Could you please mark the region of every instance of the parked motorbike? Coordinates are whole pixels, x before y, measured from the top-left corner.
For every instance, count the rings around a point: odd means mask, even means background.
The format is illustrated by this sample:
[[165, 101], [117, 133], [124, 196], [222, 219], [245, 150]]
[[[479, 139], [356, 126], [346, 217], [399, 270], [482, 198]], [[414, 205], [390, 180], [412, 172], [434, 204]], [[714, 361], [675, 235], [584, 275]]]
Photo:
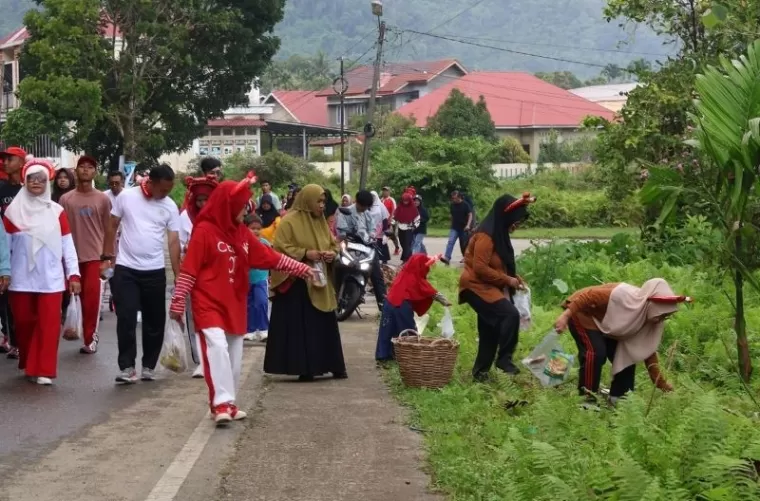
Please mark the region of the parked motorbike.
[[365, 243], [357, 234], [349, 234], [341, 244], [341, 251], [337, 263], [337, 308], [336, 312], [337, 320], [341, 322], [349, 318], [363, 301], [372, 266], [376, 253], [374, 245]]

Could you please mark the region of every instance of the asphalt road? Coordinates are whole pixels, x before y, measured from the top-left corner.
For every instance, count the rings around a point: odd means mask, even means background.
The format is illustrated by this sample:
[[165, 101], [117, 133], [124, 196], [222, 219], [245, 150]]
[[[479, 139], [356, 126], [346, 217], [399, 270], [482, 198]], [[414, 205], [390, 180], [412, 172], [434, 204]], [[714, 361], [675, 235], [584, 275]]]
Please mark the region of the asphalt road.
[[[16, 368], [16, 361], [0, 358], [0, 479], [0, 501], [100, 501], [171, 501], [172, 497], [151, 496], [151, 491], [162, 479], [167, 465], [182, 455], [198, 431], [213, 433], [214, 448], [206, 447], [203, 441], [196, 446], [198, 457], [190, 463], [192, 474], [179, 482], [182, 486], [179, 499], [184, 501], [207, 500], [208, 490], [214, 488], [227, 459], [234, 449], [237, 431], [208, 431], [212, 423], [205, 418], [207, 410], [207, 391], [203, 380], [192, 380], [189, 374], [163, 375], [160, 381], [126, 386], [115, 386], [117, 347], [114, 314], [106, 311], [100, 326], [100, 342], [98, 354], [88, 356], [79, 353], [80, 343], [61, 340], [59, 355], [59, 374], [53, 386], [44, 387], [28, 382]], [[254, 346], [247, 348], [244, 395], [254, 402], [261, 385], [262, 348]], [[444, 252], [446, 241], [439, 238], [429, 238], [426, 243], [430, 254]], [[526, 241], [513, 241], [518, 253], [531, 245]], [[459, 263], [461, 255], [456, 248], [452, 262]]]

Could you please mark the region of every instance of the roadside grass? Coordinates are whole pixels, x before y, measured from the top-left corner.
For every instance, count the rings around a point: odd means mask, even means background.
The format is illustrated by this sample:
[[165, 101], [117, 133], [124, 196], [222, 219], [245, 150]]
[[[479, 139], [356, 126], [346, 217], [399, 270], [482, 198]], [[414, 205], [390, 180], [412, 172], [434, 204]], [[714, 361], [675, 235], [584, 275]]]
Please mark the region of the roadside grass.
[[[641, 230], [636, 227], [571, 227], [569, 228], [532, 228], [518, 229], [511, 237], [516, 239], [547, 240], [555, 238], [562, 239], [609, 239], [616, 234], [621, 233], [633, 234]], [[448, 238], [449, 229], [436, 227], [437, 228], [428, 228], [427, 237]]]
[[[392, 392], [410, 411], [409, 428], [424, 436], [432, 487], [446, 494], [453, 501], [557, 501], [628, 500], [666, 501], [760, 499], [760, 482], [750, 460], [760, 460], [760, 427], [755, 415], [758, 409], [742, 396], [739, 382], [722, 368], [729, 363], [715, 339], [713, 359], [692, 364], [693, 355], [678, 354], [672, 371], [667, 350], [673, 339], [668, 337], [661, 348], [662, 362], [677, 391], [666, 395], [654, 389], [644, 370], [638, 371], [636, 393], [612, 409], [600, 401], [600, 411], [581, 410], [577, 387], [577, 360], [570, 380], [556, 388], [544, 389], [526, 369], [514, 379], [492, 371], [495, 380], [487, 384], [473, 383], [470, 373], [477, 347], [477, 318], [467, 305], [454, 305], [452, 310], [460, 351], [452, 383], [439, 391], [403, 388], [397, 366], [392, 366], [384, 372]], [[716, 318], [726, 305], [704, 305], [682, 312], [670, 321], [669, 331], [681, 337], [681, 350], [699, 336], [687, 330]], [[533, 304], [533, 328], [521, 334], [515, 361], [522, 368], [519, 362], [551, 329], [560, 307]], [[431, 271], [430, 282], [456, 304], [459, 270], [437, 267]], [[434, 304], [426, 334], [436, 335], [443, 308]], [[672, 274], [679, 291], [695, 279], [686, 268]], [[563, 335], [560, 342], [568, 353], [578, 353], [570, 335]], [[724, 375], [726, 383], [713, 380], [708, 371]], [[610, 382], [609, 363], [601, 380], [606, 386]], [[641, 264], [619, 274], [640, 274]], [[746, 467], [751, 481], [736, 472]]]

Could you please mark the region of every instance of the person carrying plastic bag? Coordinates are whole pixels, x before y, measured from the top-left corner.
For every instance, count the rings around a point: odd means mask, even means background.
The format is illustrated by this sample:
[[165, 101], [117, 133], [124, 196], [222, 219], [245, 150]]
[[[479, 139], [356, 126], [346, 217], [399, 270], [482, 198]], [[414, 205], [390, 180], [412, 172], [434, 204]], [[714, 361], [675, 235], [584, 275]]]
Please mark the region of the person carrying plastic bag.
[[612, 382], [610, 390], [610, 398], [612, 403], [634, 389], [635, 367], [637, 363], [644, 362], [654, 384], [663, 391], [671, 391], [672, 387], [661, 374], [657, 352], [662, 339], [665, 320], [678, 310], [678, 303], [692, 301], [688, 297], [675, 295], [667, 282], [659, 277], [648, 281], [639, 287], [623, 283], [613, 283], [590, 287], [577, 291], [562, 304], [565, 310], [556, 321], [555, 328], [559, 334], [569, 328], [578, 348], [580, 367], [578, 387], [581, 396], [598, 394], [602, 369], [608, 359], [612, 364]]
[[64, 340], [71, 341], [76, 341], [83, 338], [83, 315], [81, 302], [79, 296], [74, 296], [69, 303], [66, 309], [66, 317], [63, 326], [63, 331], [62, 336]]
[[250, 195], [250, 187], [256, 180], [252, 173], [240, 183], [224, 180], [212, 193], [206, 205], [197, 218], [171, 301], [170, 318], [182, 324], [186, 298], [190, 294], [194, 322], [204, 366], [204, 377], [209, 389], [209, 402], [213, 418], [218, 425], [245, 418], [247, 414], [238, 408], [236, 398], [242, 363], [243, 337], [246, 332], [246, 315], [250, 268], [273, 269], [304, 278], [311, 278], [313, 274], [309, 266], [281, 254], [262, 244], [242, 222]]
[[402, 331], [410, 329], [415, 330], [416, 326], [414, 315], [422, 316], [426, 314], [435, 300], [448, 307], [452, 304], [428, 282], [427, 276], [432, 266], [439, 260], [440, 256], [430, 258], [422, 254], [414, 254], [402, 267], [393, 282], [387, 296], [383, 306], [377, 342], [375, 358], [379, 362], [389, 361], [394, 359], [393, 349], [391, 340], [399, 336]]
[[159, 358], [161, 366], [175, 373], [181, 373], [188, 369], [189, 363], [188, 351], [186, 346], [183, 325], [174, 320], [169, 318], [167, 322], [162, 349]]

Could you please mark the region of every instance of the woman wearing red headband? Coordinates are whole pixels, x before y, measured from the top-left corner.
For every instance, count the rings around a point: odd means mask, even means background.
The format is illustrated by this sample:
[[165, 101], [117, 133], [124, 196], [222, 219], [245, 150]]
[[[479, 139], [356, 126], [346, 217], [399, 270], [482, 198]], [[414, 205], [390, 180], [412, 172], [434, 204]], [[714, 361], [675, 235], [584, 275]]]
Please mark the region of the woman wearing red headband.
[[635, 365], [643, 360], [654, 384], [663, 391], [669, 391], [673, 389], [659, 371], [657, 349], [662, 339], [664, 328], [664, 320], [677, 311], [679, 303], [692, 301], [687, 297], [674, 295], [669, 285], [664, 279], [658, 278], [647, 281], [640, 288], [624, 283], [615, 283], [585, 288], [570, 296], [563, 304], [565, 310], [555, 323], [557, 332], [563, 332], [568, 327], [577, 345], [579, 352], [580, 369], [578, 386], [581, 396], [598, 393], [602, 369], [607, 360], [611, 361], [613, 378], [610, 390], [610, 397], [615, 400], [634, 389]]
[[514, 250], [509, 236], [528, 216], [527, 206], [536, 200], [526, 193], [520, 200], [506, 194], [495, 201], [490, 212], [476, 230], [469, 242], [464, 256], [464, 270], [460, 278], [460, 303], [468, 303], [477, 314], [479, 339], [478, 351], [472, 373], [474, 378], [479, 381], [487, 380], [490, 369], [496, 357], [496, 367], [509, 374], [517, 374], [519, 370], [513, 362], [513, 355], [518, 341], [519, 323], [519, 314], [512, 301], [515, 291], [524, 287], [522, 280], [517, 274]]
[[79, 294], [81, 289], [77, 255], [71, 234], [68, 219], [62, 207], [51, 200], [50, 182], [54, 177], [55, 169], [49, 161], [35, 158], [24, 165], [22, 172], [23, 188], [4, 212], [4, 226], [10, 237], [12, 278], [9, 289], [9, 301], [14, 312], [16, 336], [19, 352], [19, 368], [25, 371], [26, 375], [41, 385], [50, 385], [57, 374], [57, 359], [60, 334], [60, 315], [62, 303], [62, 295], [68, 278], [70, 294]]
[[176, 285], [170, 308], [170, 317], [179, 322], [183, 321], [186, 297], [191, 296], [192, 312], [204, 367], [204, 376], [209, 389], [209, 399], [213, 418], [218, 424], [245, 418], [247, 414], [237, 408], [236, 399], [242, 361], [243, 337], [246, 332], [247, 299], [249, 288], [249, 268], [273, 269], [305, 278], [312, 276], [310, 267], [276, 252], [258, 241], [242, 222], [250, 194], [250, 185], [255, 182], [255, 176], [251, 175], [240, 183], [225, 180], [214, 190], [202, 212], [198, 215]]

